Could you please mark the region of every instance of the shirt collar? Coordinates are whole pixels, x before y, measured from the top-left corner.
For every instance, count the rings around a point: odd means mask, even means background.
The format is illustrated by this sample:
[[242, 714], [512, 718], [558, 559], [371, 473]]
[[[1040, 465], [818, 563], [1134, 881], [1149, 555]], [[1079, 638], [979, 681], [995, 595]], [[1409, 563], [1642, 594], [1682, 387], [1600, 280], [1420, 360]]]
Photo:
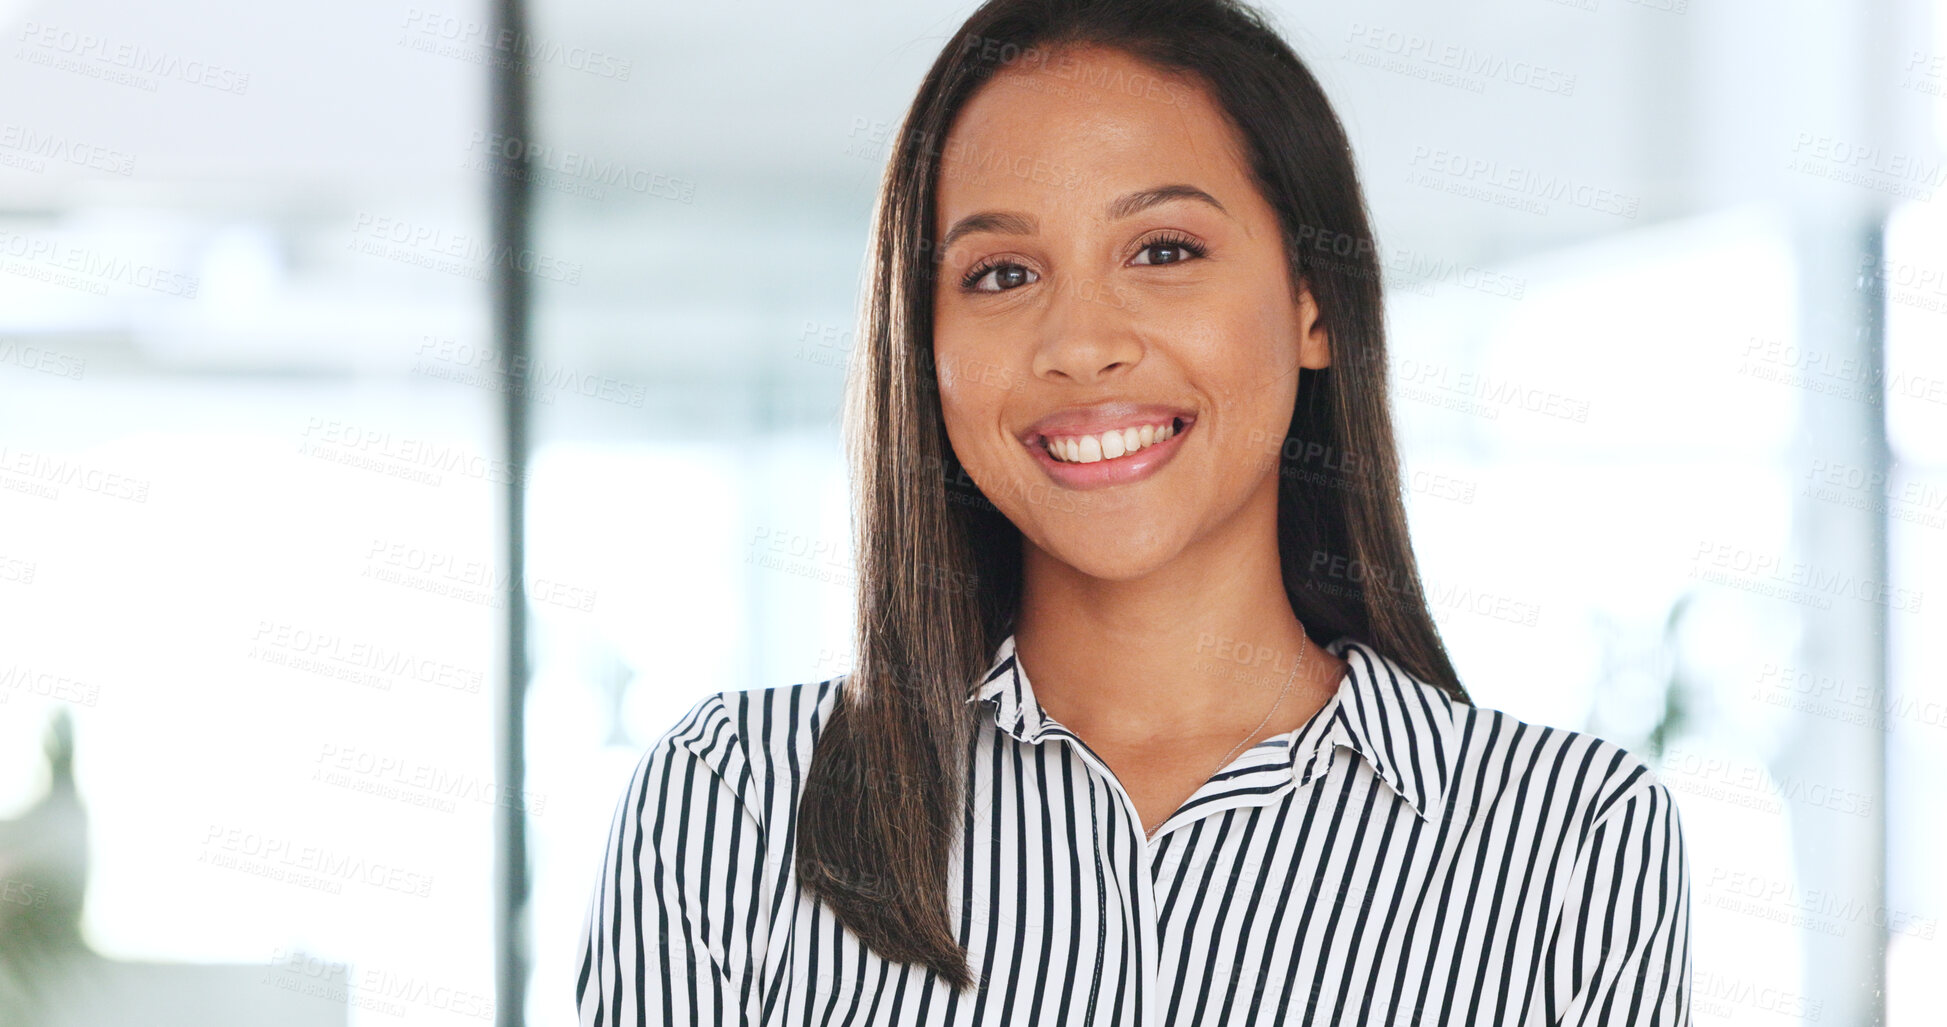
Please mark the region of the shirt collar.
[[[1330, 768], [1334, 749], [1345, 746], [1370, 765], [1376, 775], [1426, 820], [1432, 820], [1445, 801], [1455, 725], [1453, 700], [1436, 686], [1418, 679], [1367, 642], [1343, 635], [1323, 647], [1348, 662], [1348, 670], [1333, 697], [1303, 727], [1275, 738], [1290, 747], [1290, 772], [1300, 788]], [[997, 728], [1024, 743], [1039, 743], [1052, 733], [1075, 737], [1040, 707], [1015, 651], [1015, 636], [1010, 633], [998, 646], [988, 669], [965, 701], [989, 700]]]

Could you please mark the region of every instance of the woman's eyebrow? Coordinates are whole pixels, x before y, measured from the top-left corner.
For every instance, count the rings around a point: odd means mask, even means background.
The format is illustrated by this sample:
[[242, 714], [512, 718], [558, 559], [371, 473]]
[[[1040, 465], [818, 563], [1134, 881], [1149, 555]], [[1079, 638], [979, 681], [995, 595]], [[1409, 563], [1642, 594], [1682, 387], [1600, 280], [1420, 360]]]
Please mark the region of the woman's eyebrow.
[[1018, 235], [1032, 235], [1037, 229], [1036, 220], [1031, 216], [1015, 212], [985, 211], [962, 217], [946, 234], [938, 249], [944, 254], [960, 237], [975, 232], [989, 232]]
[[[1218, 200], [1202, 189], [1186, 184], [1171, 184], [1128, 193], [1110, 202], [1105, 209], [1105, 216], [1109, 221], [1121, 220], [1163, 203], [1180, 199], [1190, 199], [1209, 204], [1228, 216], [1228, 211]], [[963, 217], [948, 230], [938, 248], [944, 253], [962, 236], [980, 231], [1017, 235], [1032, 235], [1037, 229], [1036, 219], [1024, 213], [1003, 211], [982, 211]]]
[[1109, 204], [1105, 213], [1108, 220], [1120, 220], [1162, 203], [1178, 199], [1192, 199], [1209, 204], [1227, 215], [1227, 211], [1220, 202], [1202, 189], [1186, 184], [1172, 184], [1126, 194]]

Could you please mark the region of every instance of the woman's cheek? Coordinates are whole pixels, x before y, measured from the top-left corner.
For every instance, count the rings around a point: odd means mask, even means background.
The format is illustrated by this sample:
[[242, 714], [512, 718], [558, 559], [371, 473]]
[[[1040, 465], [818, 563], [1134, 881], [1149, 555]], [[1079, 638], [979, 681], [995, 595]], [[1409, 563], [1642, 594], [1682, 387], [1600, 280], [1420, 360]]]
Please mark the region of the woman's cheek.
[[965, 464], [980, 465], [991, 459], [983, 444], [983, 434], [978, 427], [986, 422], [986, 412], [971, 400], [975, 398], [969, 395], [969, 386], [967, 380], [944, 376], [940, 393], [943, 418], [946, 424], [949, 443]]

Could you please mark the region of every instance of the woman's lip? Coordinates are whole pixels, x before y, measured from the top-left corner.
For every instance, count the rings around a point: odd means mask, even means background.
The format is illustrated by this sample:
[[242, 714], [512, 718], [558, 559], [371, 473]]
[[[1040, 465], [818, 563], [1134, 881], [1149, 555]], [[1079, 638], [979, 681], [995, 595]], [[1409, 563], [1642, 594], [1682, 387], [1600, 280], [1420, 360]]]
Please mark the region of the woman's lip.
[[1023, 437], [1023, 441], [1034, 446], [1043, 446], [1050, 438], [1076, 438], [1092, 435], [1100, 435], [1108, 431], [1151, 425], [1158, 427], [1165, 425], [1175, 425], [1178, 432], [1186, 430], [1197, 420], [1193, 414], [1180, 413], [1153, 418], [1140, 418], [1111, 422], [1102, 422], [1090, 427], [1071, 429], [1041, 430], [1030, 431]]
[[1048, 415], [1022, 431], [1020, 438], [1025, 442], [1040, 442], [1050, 437], [1076, 437], [1149, 424], [1160, 426], [1179, 419], [1186, 424], [1194, 422], [1196, 415], [1190, 408], [1163, 404], [1145, 404], [1117, 401], [1070, 408]]
[[1184, 419], [1183, 427], [1168, 439], [1148, 446], [1133, 453], [1089, 463], [1071, 463], [1056, 460], [1046, 448], [1039, 434], [1031, 437], [1026, 446], [1048, 475], [1059, 485], [1073, 490], [1091, 490], [1141, 481], [1154, 474], [1175, 455], [1181, 441], [1191, 433], [1194, 419]]

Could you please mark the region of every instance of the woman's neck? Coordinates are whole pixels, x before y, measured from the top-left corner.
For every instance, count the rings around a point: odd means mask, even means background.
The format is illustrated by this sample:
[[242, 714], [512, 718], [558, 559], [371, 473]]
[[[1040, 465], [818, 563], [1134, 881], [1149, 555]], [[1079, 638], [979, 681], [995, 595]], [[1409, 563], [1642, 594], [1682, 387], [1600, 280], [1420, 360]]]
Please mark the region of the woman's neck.
[[1154, 572], [1133, 580], [1101, 580], [1078, 571], [1030, 543], [1024, 543], [1022, 602], [1015, 630], [1016, 652], [1041, 704], [1056, 720], [1091, 741], [1133, 750], [1165, 745], [1176, 739], [1234, 738], [1259, 722], [1289, 679], [1290, 688], [1260, 738], [1300, 726], [1328, 700], [1342, 678], [1346, 665], [1307, 637], [1286, 596], [1275, 532], [1261, 532], [1230, 539], [1215, 533]]

